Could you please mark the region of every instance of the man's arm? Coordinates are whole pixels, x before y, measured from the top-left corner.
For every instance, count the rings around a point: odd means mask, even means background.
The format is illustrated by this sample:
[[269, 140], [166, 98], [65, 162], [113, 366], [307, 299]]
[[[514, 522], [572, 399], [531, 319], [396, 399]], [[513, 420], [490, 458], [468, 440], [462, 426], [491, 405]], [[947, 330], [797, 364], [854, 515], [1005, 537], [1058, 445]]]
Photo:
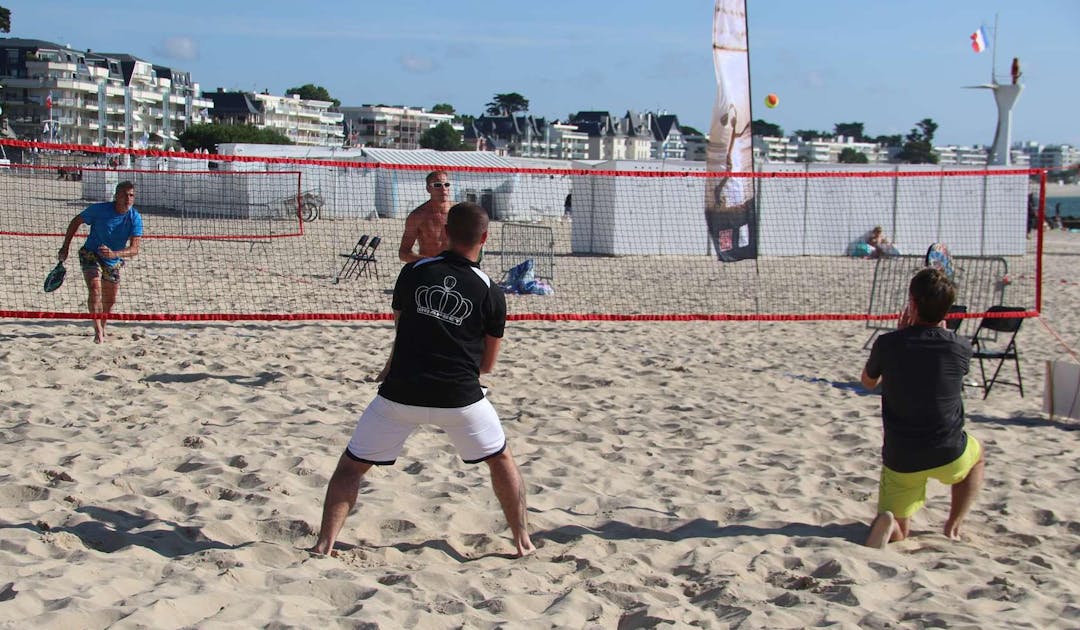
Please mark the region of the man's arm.
[[140, 249], [141, 237], [136, 236], [131, 238], [128, 247], [120, 250], [112, 250], [103, 244], [98, 250], [99, 254], [108, 259], [120, 257], [121, 258], [130, 258], [138, 255]]
[[417, 209], [410, 213], [406, 220], [403, 233], [399, 247], [399, 258], [402, 263], [409, 263], [419, 260], [423, 257], [413, 253], [413, 248], [418, 238], [420, 218]]
[[870, 377], [865, 367], [864, 368], [860, 377], [862, 385], [868, 390], [873, 390], [880, 384], [882, 379], [881, 376], [874, 378]]
[[58, 253], [58, 262], [64, 262], [67, 258], [70, 244], [80, 226], [85, 223], [80, 214], [74, 217], [70, 222], [66, 232], [62, 246]]
[[500, 348], [502, 339], [497, 337], [486, 335], [483, 354], [480, 365], [480, 374], [487, 374], [493, 371]]

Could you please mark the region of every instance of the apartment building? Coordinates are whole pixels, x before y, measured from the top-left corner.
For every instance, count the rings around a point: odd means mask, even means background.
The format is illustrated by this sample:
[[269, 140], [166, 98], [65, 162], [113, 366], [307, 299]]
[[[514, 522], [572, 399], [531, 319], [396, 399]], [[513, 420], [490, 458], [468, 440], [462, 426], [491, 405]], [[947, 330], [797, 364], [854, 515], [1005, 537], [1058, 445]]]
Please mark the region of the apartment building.
[[491, 151], [504, 156], [572, 160], [588, 159], [589, 136], [574, 125], [526, 115], [493, 116], [483, 115], [465, 126], [464, 136], [467, 143], [476, 145], [478, 150]]
[[1031, 168], [1059, 169], [1073, 165], [1080, 164], [1080, 149], [1067, 144], [1059, 145], [1044, 145], [1033, 142], [1014, 144], [1012, 151], [1015, 164], [1015, 156], [1019, 153], [1025, 155], [1028, 159]]
[[176, 148], [177, 136], [189, 125], [208, 121], [212, 102], [201, 97], [199, 87], [187, 72], [155, 64], [125, 53], [105, 53], [88, 50], [84, 51], [42, 40], [0, 37], [0, 103], [12, 132], [19, 138], [62, 143], [143, 148]]
[[[449, 114], [429, 112], [419, 107], [374, 105], [366, 104], [359, 106], [343, 106], [338, 109], [343, 114], [347, 146], [357, 147], [361, 146], [377, 148], [420, 149], [419, 141], [423, 133], [442, 122], [453, 123], [454, 116]], [[464, 129], [460, 126], [456, 126], [459, 132]]]
[[288, 137], [295, 145], [341, 147], [345, 143], [344, 113], [329, 110], [333, 107], [333, 102], [301, 98], [296, 94], [280, 96], [272, 95], [267, 92], [259, 93], [229, 91], [219, 88], [214, 92], [208, 92], [203, 95], [214, 103], [212, 114], [214, 121], [229, 124], [249, 124], [262, 128], [273, 129]]

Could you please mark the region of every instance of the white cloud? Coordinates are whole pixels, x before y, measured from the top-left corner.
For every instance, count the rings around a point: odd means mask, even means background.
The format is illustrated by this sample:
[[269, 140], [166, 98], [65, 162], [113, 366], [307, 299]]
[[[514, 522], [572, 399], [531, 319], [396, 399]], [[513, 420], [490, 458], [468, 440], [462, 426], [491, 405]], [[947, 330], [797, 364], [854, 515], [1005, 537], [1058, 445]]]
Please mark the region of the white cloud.
[[180, 36], [166, 38], [154, 48], [155, 53], [168, 58], [188, 61], [198, 59], [199, 56], [197, 46], [191, 38]]
[[432, 72], [435, 68], [435, 63], [431, 58], [427, 57], [419, 56], [406, 53], [399, 58], [399, 62], [403, 69], [409, 72], [421, 74]]

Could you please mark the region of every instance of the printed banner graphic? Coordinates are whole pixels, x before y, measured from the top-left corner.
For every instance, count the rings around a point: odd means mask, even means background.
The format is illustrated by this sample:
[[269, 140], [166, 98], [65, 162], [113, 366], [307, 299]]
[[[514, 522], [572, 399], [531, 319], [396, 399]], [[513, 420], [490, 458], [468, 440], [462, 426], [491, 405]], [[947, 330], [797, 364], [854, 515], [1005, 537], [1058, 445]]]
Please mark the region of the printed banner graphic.
[[[753, 172], [753, 166], [747, 27], [745, 0], [716, 0], [714, 11], [713, 38], [713, 54], [717, 85], [717, 97], [712, 115], [706, 161], [706, 171], [728, 173]], [[712, 251], [719, 260], [727, 262], [757, 257], [757, 215], [754, 196], [754, 183], [752, 179], [730, 176], [706, 179], [705, 219]]]

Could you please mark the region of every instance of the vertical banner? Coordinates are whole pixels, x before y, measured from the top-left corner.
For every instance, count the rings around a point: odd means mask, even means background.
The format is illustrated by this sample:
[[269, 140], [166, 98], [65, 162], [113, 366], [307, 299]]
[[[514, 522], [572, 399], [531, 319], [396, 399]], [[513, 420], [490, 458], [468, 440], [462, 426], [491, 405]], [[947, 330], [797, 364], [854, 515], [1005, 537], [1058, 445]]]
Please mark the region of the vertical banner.
[[[753, 171], [750, 92], [746, 4], [745, 0], [715, 0], [713, 34], [713, 55], [717, 84], [717, 96], [712, 115], [706, 159], [706, 171], [733, 174]], [[717, 259], [726, 262], [757, 258], [757, 219], [753, 179], [730, 176], [706, 178], [705, 220], [710, 242]]]

